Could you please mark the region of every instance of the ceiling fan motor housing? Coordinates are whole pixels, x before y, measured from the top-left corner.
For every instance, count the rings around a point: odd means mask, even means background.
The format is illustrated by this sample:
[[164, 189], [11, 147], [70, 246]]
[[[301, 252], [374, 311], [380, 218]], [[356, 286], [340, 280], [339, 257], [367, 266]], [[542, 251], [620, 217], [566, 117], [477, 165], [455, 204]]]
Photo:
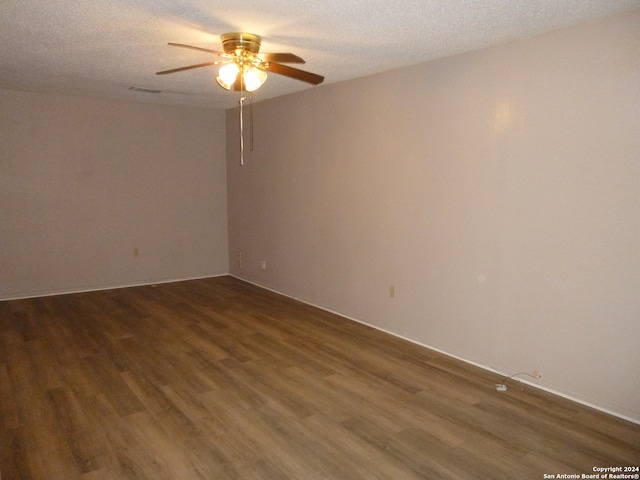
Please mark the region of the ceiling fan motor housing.
[[234, 54], [239, 50], [247, 53], [256, 54], [259, 52], [261, 41], [260, 37], [254, 34], [239, 32], [234, 32], [221, 35], [221, 40], [225, 53], [230, 54]]

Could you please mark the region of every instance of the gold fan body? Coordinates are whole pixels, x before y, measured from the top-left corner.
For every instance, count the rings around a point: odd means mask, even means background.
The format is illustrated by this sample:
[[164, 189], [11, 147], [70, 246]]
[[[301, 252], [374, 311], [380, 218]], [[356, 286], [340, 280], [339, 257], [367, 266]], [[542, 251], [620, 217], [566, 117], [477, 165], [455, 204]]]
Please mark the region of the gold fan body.
[[221, 41], [225, 53], [233, 55], [242, 52], [254, 54], [258, 54], [261, 44], [261, 40], [259, 36], [251, 33], [235, 32], [233, 33], [229, 33], [221, 35]]
[[[157, 72], [156, 75], [162, 75], [209, 66], [230, 63], [236, 63], [241, 77], [247, 68], [256, 68], [260, 70], [285, 76], [294, 79], [317, 85], [323, 82], [323, 76], [288, 66], [282, 63], [305, 64], [303, 59], [291, 53], [259, 53], [262, 39], [256, 34], [241, 32], [233, 32], [221, 35], [221, 41], [224, 52], [216, 51], [201, 47], [175, 43], [168, 43], [174, 46], [196, 50], [214, 54], [227, 58], [227, 60], [219, 61], [213, 61]], [[243, 89], [242, 84], [238, 81], [233, 90]]]

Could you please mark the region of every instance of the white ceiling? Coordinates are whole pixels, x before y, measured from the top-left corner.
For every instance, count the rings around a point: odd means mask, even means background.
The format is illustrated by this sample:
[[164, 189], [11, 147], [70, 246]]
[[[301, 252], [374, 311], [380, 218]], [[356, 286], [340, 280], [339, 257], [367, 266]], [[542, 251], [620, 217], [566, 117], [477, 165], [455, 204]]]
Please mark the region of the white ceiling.
[[[250, 0], [233, 2], [209, 0], [3, 0], [0, 11], [0, 89], [64, 93], [126, 101], [227, 108], [237, 105], [238, 94], [223, 90], [215, 82], [216, 67], [207, 67], [161, 76], [154, 75], [157, 71], [210, 61], [215, 58], [204, 52], [168, 46], [167, 41], [220, 50], [219, 35], [235, 31], [255, 33], [263, 37], [261, 52], [293, 52], [308, 61], [299, 68], [325, 75], [325, 84], [332, 83], [493, 45], [615, 15], [640, 8], [640, 0]], [[254, 95], [255, 101], [315, 87], [271, 73], [266, 83]], [[162, 90], [159, 94], [130, 91], [131, 86]]]

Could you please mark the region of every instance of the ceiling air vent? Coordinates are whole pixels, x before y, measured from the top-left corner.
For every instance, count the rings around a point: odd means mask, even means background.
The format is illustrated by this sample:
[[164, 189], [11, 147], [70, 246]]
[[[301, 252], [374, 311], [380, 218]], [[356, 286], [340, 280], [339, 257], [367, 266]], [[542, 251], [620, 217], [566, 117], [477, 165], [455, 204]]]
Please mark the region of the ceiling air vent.
[[160, 93], [162, 93], [162, 91], [148, 88], [132, 86], [132, 87], [129, 88], [129, 90], [138, 92], [151, 93], [155, 94]]

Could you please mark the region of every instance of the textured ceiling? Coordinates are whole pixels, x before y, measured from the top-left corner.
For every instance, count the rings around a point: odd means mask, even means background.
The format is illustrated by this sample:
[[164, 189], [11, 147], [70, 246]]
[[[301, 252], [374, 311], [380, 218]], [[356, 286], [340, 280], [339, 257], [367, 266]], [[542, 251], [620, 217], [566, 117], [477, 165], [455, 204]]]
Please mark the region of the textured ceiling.
[[[168, 46], [167, 42], [183, 43], [221, 51], [219, 35], [234, 31], [245, 31], [263, 36], [261, 52], [293, 52], [308, 61], [301, 68], [325, 76], [325, 84], [332, 83], [493, 45], [615, 15], [640, 8], [640, 0], [252, 0], [238, 2], [198, 0], [2, 0], [0, 19], [0, 89], [64, 93], [126, 101], [227, 108], [237, 105], [237, 94], [225, 91], [215, 83], [216, 67], [201, 68], [163, 76], [154, 75], [157, 71], [214, 60], [208, 53]], [[271, 73], [266, 83], [254, 95], [255, 101], [315, 87]], [[161, 90], [158, 94], [130, 91], [132, 86]]]

